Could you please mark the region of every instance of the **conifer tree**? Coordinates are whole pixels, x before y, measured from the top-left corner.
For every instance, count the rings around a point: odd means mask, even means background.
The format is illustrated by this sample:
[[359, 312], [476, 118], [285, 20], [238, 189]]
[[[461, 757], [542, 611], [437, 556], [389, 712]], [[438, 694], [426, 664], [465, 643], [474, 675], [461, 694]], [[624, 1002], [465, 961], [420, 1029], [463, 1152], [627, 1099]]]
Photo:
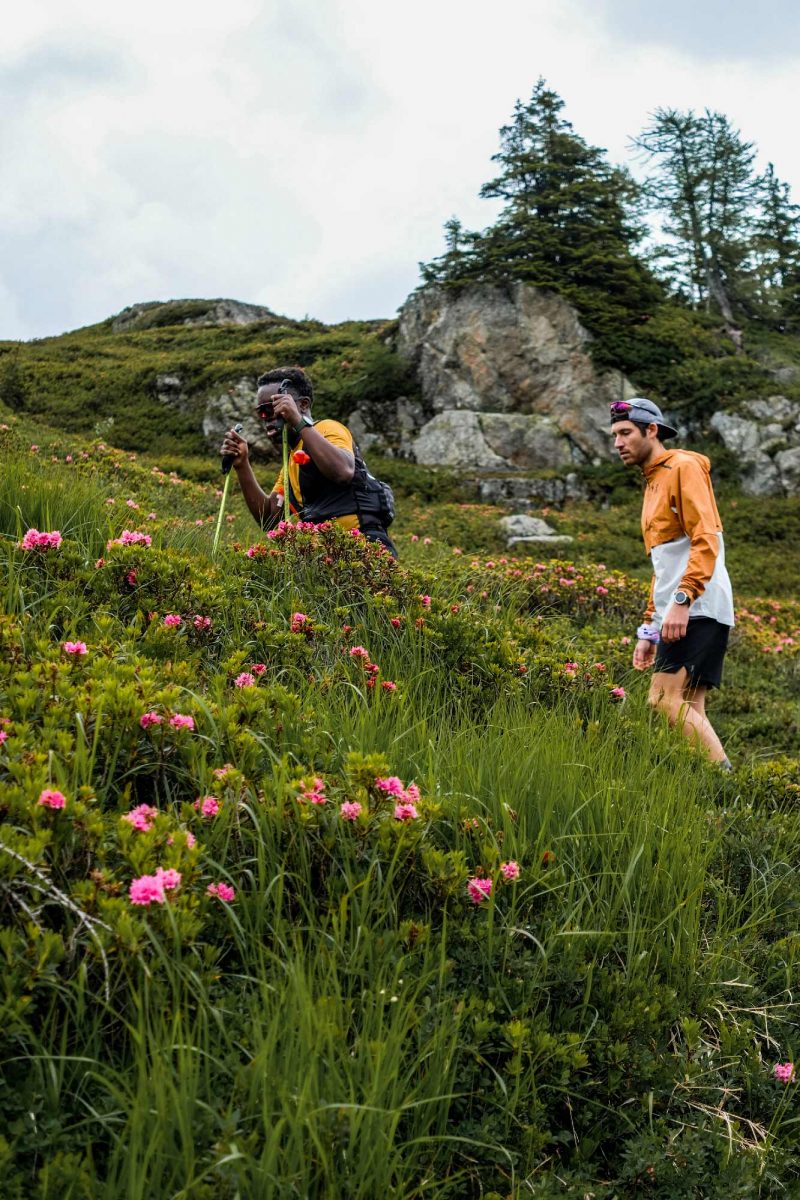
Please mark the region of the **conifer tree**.
[[670, 109], [657, 109], [649, 127], [634, 141], [655, 164], [655, 174], [646, 191], [653, 208], [661, 214], [663, 230], [669, 240], [659, 250], [660, 258], [669, 262], [671, 278], [694, 305], [719, 312], [734, 340], [740, 340], [739, 322], [744, 306], [751, 248], [750, 221], [758, 188], [753, 165], [756, 152], [723, 114], [706, 110], [702, 115]]
[[756, 291], [753, 316], [766, 320], [782, 329], [800, 323], [800, 206], [791, 202], [789, 185], [777, 178], [773, 164], [769, 163], [767, 169], [758, 179], [758, 195], [759, 209], [753, 227], [752, 245]]
[[661, 297], [661, 289], [647, 267], [634, 256], [633, 248], [643, 235], [637, 186], [627, 172], [608, 163], [603, 150], [588, 144], [562, 115], [563, 100], [540, 78], [528, 103], [517, 102], [511, 122], [500, 130], [500, 149], [493, 157], [499, 173], [482, 187], [480, 196], [505, 202], [496, 223], [480, 233], [465, 234], [459, 225], [457, 242], [450, 224], [448, 249], [442, 257], [422, 267], [423, 281], [459, 286], [475, 281], [506, 282], [520, 280], [559, 291], [577, 306], [589, 328], [602, 336], [610, 359], [624, 357], [619, 342], [631, 325], [640, 322]]

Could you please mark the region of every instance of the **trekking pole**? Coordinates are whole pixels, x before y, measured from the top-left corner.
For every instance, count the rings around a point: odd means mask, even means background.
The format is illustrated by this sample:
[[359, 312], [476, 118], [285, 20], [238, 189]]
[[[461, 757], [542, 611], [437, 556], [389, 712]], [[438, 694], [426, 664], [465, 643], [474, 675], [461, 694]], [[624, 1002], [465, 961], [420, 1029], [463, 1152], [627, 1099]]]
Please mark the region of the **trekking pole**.
[[290, 518], [289, 480], [288, 467], [289, 460], [288, 453], [288, 432], [285, 422], [282, 431], [282, 456], [284, 496], [284, 521], [288, 523]]
[[[230, 474], [233, 463], [233, 457], [229, 455], [222, 456], [221, 469], [225, 477], [217, 522], [212, 547], [212, 557], [216, 557], [221, 527], [230, 481]], [[242, 432], [243, 427], [241, 423], [237, 423], [234, 427], [234, 432], [238, 434]]]

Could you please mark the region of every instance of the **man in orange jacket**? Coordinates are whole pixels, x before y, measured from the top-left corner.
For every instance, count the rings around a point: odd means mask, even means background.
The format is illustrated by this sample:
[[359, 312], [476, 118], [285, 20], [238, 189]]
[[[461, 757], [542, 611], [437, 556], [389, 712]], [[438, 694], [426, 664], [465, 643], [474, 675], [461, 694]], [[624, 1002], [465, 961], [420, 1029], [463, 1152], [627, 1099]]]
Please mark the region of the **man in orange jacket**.
[[624, 464], [641, 468], [645, 481], [641, 530], [654, 572], [643, 622], [638, 629], [633, 664], [638, 671], [655, 667], [648, 701], [702, 748], [709, 759], [731, 770], [731, 764], [704, 710], [707, 691], [721, 683], [723, 661], [734, 616], [731, 586], [725, 565], [722, 526], [711, 483], [709, 458], [691, 451], [666, 449], [662, 440], [676, 436], [677, 431], [667, 424], [659, 407], [648, 399], [638, 397], [610, 405], [614, 446]]

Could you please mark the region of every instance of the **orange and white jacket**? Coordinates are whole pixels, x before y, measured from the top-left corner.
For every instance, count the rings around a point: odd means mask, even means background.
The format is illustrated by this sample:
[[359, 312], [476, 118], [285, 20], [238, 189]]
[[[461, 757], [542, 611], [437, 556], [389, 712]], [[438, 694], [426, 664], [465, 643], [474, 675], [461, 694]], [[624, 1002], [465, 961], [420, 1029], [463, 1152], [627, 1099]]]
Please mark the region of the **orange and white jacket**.
[[644, 619], [660, 625], [675, 591], [684, 590], [691, 596], [690, 617], [707, 616], [731, 627], [734, 623], [733, 601], [730, 581], [725, 565], [722, 526], [710, 479], [710, 461], [705, 455], [685, 450], [666, 450], [643, 469], [646, 483], [642, 511], [642, 530], [646, 551], [650, 555], [654, 572]]

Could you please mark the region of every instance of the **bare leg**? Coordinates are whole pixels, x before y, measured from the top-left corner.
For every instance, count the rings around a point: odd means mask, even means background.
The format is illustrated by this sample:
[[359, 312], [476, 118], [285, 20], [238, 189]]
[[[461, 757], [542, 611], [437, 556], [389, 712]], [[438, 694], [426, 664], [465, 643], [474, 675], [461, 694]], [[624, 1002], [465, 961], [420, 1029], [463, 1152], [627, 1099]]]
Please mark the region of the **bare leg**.
[[653, 676], [648, 700], [651, 706], [666, 715], [671, 726], [677, 726], [683, 734], [701, 747], [711, 762], [724, 762], [727, 757], [719, 739], [705, 714], [705, 703], [706, 689], [702, 687], [693, 688], [689, 686], [685, 667], [675, 673], [658, 672]]

